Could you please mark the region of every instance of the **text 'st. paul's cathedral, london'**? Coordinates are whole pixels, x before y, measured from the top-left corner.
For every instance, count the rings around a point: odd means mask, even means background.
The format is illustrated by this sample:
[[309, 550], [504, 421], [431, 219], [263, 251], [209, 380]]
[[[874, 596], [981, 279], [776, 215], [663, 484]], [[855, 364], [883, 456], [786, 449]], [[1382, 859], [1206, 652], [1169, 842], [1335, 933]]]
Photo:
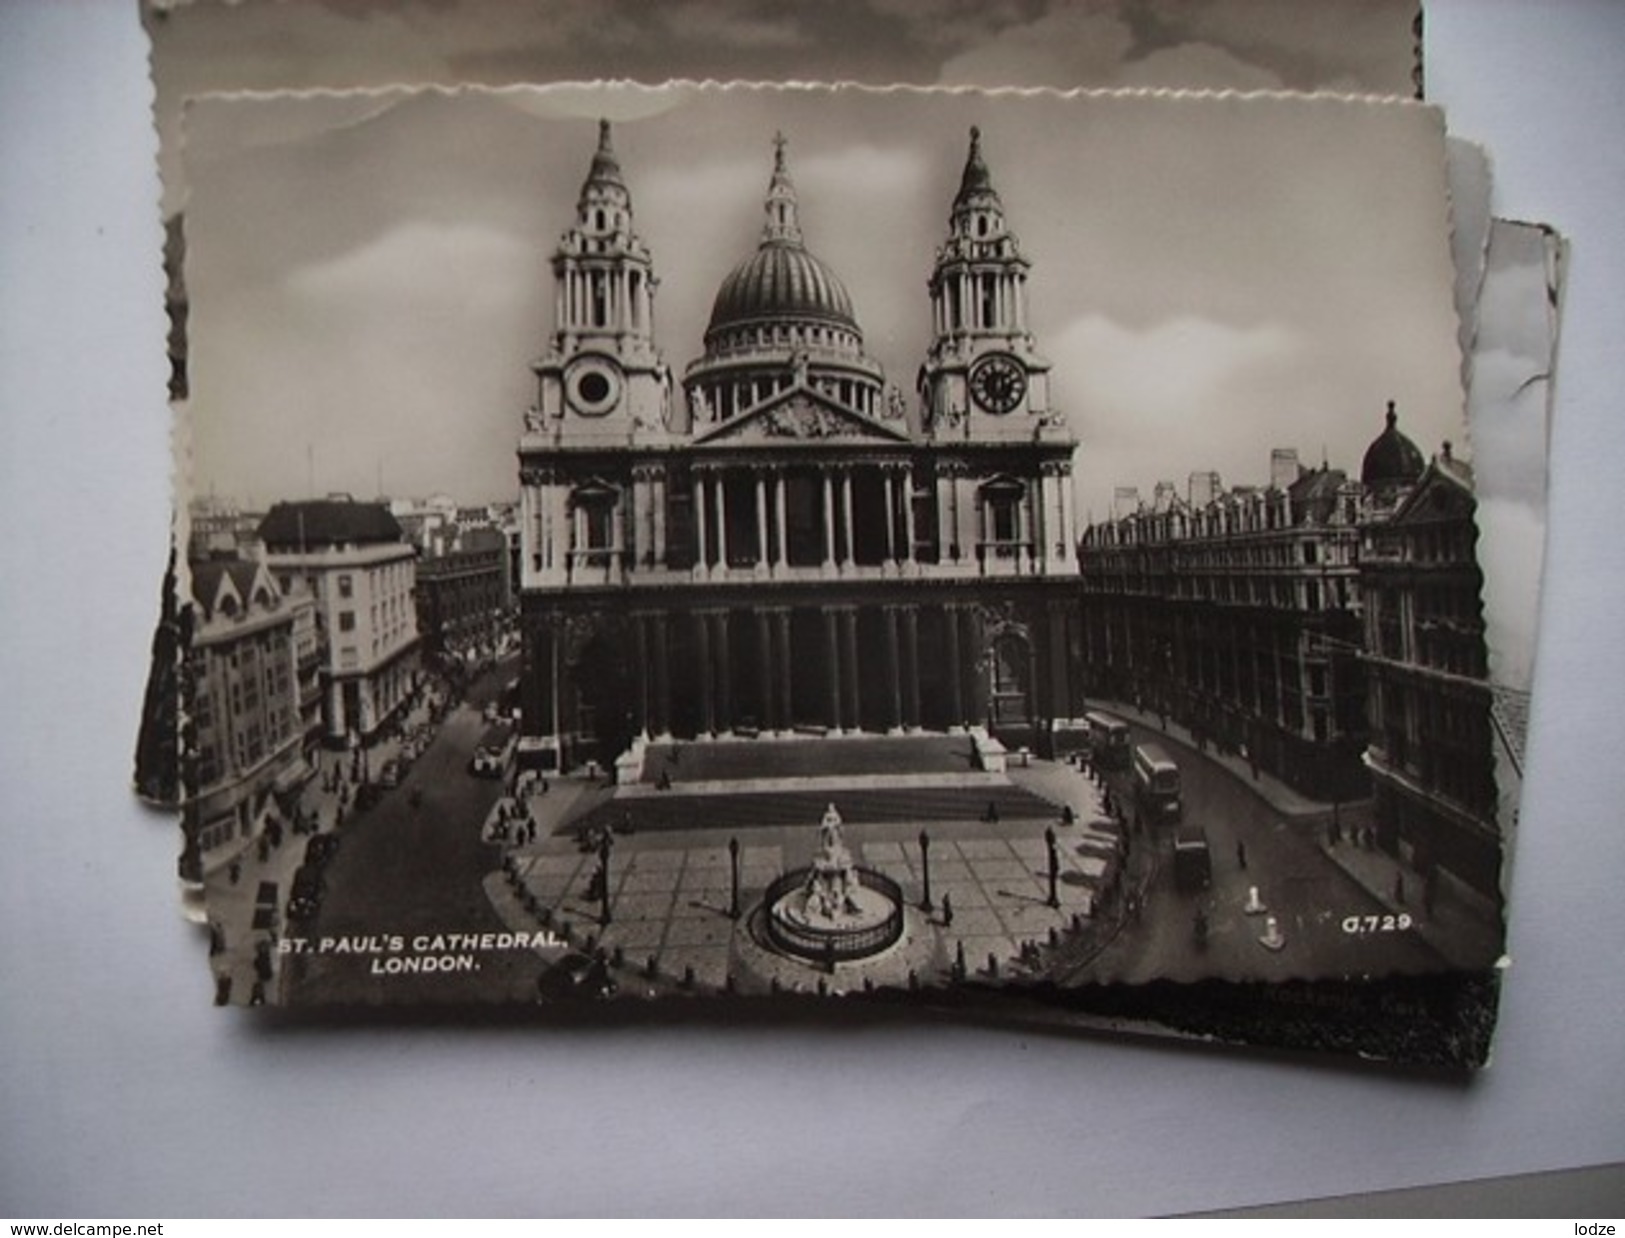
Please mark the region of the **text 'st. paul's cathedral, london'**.
[[757, 247], [719, 283], [702, 352], [678, 379], [664, 360], [654, 334], [655, 261], [635, 232], [631, 197], [604, 121], [572, 225], [555, 251], [556, 330], [534, 369], [540, 390], [519, 445], [522, 489], [523, 757], [547, 769], [612, 759], [636, 737], [870, 733], [986, 727], [1014, 742], [1041, 746], [1051, 721], [1083, 713], [1077, 666], [1075, 526], [1071, 474], [1075, 440], [1049, 400], [1048, 364], [1037, 351], [1025, 312], [1028, 268], [972, 129], [968, 160], [927, 285], [931, 335], [912, 400], [891, 384], [869, 354], [846, 287], [806, 246], [783, 139], [778, 138]]

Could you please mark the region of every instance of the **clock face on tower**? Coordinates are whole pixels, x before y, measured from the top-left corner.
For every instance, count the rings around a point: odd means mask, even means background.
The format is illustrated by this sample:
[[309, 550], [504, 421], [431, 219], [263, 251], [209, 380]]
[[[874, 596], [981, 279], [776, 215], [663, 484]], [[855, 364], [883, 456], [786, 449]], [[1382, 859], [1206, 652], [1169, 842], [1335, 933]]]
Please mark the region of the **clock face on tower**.
[[604, 357], [588, 356], [577, 359], [567, 371], [565, 385], [571, 407], [579, 414], [591, 417], [602, 416], [614, 406], [620, 391], [619, 371], [615, 365]]
[[988, 412], [1001, 415], [1009, 412], [1020, 403], [1026, 392], [1027, 378], [1024, 368], [1013, 357], [995, 353], [980, 360], [971, 370], [969, 376], [970, 391], [979, 406]]

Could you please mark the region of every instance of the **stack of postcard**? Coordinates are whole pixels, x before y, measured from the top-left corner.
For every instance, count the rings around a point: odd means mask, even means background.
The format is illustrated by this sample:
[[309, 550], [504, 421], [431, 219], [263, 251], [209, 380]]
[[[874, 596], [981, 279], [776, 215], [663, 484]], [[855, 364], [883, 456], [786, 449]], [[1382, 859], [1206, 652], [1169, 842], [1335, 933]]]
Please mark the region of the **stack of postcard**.
[[138, 791], [179, 811], [186, 905], [206, 928], [217, 1004], [601, 1008], [611, 1020], [631, 1002], [790, 1003], [818, 1019], [862, 1003], [912, 1004], [968, 1017], [1325, 1051], [1458, 1069], [1487, 1063], [1502, 969], [1544, 523], [1546, 433], [1564, 249], [1550, 230], [1491, 219], [1487, 162], [1425, 101], [1416, 3], [1041, 4], [1035, 14], [859, 0], [824, 7], [450, 4], [148, 3], [164, 173], [178, 482], [174, 565], [137, 764]]

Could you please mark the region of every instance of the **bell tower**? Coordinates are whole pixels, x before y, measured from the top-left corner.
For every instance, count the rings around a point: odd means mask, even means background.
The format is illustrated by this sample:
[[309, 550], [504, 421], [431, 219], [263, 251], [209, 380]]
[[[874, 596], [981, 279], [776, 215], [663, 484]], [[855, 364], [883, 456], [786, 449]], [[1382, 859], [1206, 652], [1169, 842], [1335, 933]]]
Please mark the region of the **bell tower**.
[[598, 146], [578, 198], [575, 223], [562, 237], [551, 261], [555, 280], [555, 327], [546, 354], [532, 366], [538, 381], [538, 398], [526, 428], [568, 443], [610, 440], [625, 442], [664, 430], [668, 408], [671, 377], [653, 341], [653, 303], [657, 285], [648, 248], [633, 230], [632, 202], [613, 146], [610, 121], [601, 120]]
[[1035, 418], [1043, 424], [1049, 416], [1048, 361], [1038, 355], [1027, 324], [1026, 283], [1030, 262], [1022, 256], [981, 152], [981, 132], [973, 126], [967, 160], [949, 218], [949, 236], [938, 251], [929, 283], [934, 333], [918, 380], [927, 424], [936, 438], [1032, 438]]

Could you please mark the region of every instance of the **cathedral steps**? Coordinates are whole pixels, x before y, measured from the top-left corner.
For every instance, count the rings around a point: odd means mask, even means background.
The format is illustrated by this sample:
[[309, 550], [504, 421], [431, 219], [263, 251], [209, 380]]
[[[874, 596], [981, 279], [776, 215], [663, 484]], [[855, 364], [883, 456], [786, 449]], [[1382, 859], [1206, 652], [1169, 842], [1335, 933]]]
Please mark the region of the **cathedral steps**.
[[836, 792], [828, 788], [751, 792], [684, 794], [679, 785], [655, 796], [615, 799], [600, 805], [577, 822], [577, 828], [587, 830], [597, 826], [622, 831], [729, 829], [816, 825], [832, 801], [846, 824], [975, 821], [1055, 820], [1061, 807], [1023, 787], [1008, 784], [988, 787], [859, 788]]

